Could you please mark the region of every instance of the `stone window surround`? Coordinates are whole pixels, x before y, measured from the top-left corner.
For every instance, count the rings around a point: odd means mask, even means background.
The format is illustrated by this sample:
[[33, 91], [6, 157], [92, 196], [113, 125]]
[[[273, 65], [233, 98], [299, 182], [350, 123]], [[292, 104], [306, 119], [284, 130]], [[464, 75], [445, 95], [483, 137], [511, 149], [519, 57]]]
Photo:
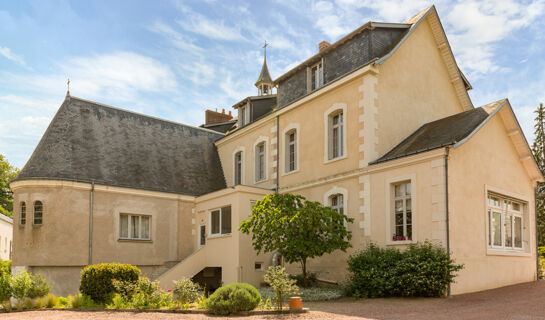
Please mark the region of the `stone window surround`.
[[[394, 177], [385, 180], [385, 209], [386, 215], [386, 245], [400, 245], [413, 244], [417, 243], [418, 237], [418, 209], [417, 202], [418, 198], [417, 191], [417, 183], [416, 174], [413, 173]], [[412, 240], [398, 241], [393, 241], [392, 239], [393, 235], [391, 225], [394, 212], [394, 184], [410, 181], [411, 185], [412, 230]]]
[[[347, 122], [348, 117], [347, 110], [347, 103], [335, 103], [324, 112], [324, 164], [330, 163], [336, 161], [344, 159], [348, 157], [347, 142], [347, 136], [348, 128]], [[329, 159], [329, 150], [330, 146], [329, 139], [329, 135], [330, 127], [329, 129], [330, 119], [331, 115], [341, 111], [343, 114], [343, 141], [342, 139], [343, 147], [343, 154], [340, 156], [335, 158]]]
[[240, 184], [243, 185], [245, 180], [244, 181], [245, 175], [245, 147], [243, 146], [239, 146], [233, 151], [232, 155], [233, 163], [233, 185], [236, 185], [235, 180], [236, 182], [236, 164], [235, 157], [238, 152], [242, 152], [241, 155], [241, 175]]
[[295, 147], [296, 153], [295, 170], [287, 171], [288, 168], [286, 164], [287, 162], [287, 145], [284, 146], [284, 152], [281, 153], [281, 161], [283, 168], [281, 176], [283, 176], [295, 173], [300, 170], [299, 162], [300, 154], [299, 150], [300, 142], [299, 144], [300, 130], [300, 123], [289, 123], [282, 131], [283, 142], [285, 145], [287, 141], [287, 134], [291, 132], [291, 131], [295, 131], [296, 135], [295, 136], [296, 140], [295, 141]]
[[[268, 157], [269, 151], [268, 153], [269, 137], [267, 136], [259, 136], [254, 143], [253, 147], [254, 161], [253, 160], [254, 166], [254, 182], [255, 184], [264, 182], [268, 180]], [[264, 167], [265, 171], [264, 174], [264, 178], [265, 179], [257, 180], [256, 171], [256, 165], [257, 161], [256, 154], [256, 148], [260, 143], [264, 143]]]

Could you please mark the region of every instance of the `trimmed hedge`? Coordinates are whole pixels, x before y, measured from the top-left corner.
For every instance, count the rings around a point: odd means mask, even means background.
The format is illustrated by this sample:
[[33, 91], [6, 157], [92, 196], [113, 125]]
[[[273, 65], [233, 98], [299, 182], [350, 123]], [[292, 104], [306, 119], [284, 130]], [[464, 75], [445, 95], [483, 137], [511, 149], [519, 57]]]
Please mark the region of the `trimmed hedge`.
[[455, 273], [464, 267], [455, 263], [443, 248], [427, 242], [423, 244], [412, 245], [402, 252], [396, 248], [381, 248], [374, 244], [368, 245], [366, 249], [350, 257], [348, 262], [350, 275], [349, 293], [356, 297], [384, 297], [393, 296], [416, 297], [437, 297], [445, 294], [449, 284], [454, 281]]
[[91, 265], [85, 267], [81, 272], [80, 288], [79, 289], [82, 294], [89, 296], [96, 302], [101, 303], [109, 303], [112, 297], [115, 292], [115, 288], [112, 283], [113, 278], [114, 279], [127, 282], [136, 285], [141, 271], [140, 269], [130, 264], [108, 263], [101, 264]]
[[207, 310], [216, 315], [224, 315], [235, 314], [241, 311], [250, 311], [256, 308], [259, 304], [261, 300], [261, 296], [258, 290], [250, 284], [242, 283], [235, 283], [217, 289], [208, 299], [206, 302], [206, 306]]

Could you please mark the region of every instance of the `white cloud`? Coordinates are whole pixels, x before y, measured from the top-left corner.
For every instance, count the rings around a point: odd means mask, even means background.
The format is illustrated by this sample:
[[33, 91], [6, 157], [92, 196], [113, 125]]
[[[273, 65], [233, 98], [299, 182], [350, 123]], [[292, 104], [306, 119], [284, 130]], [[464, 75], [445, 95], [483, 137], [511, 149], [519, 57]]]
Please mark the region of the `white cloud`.
[[27, 108], [37, 110], [55, 111], [58, 107], [58, 101], [52, 100], [48, 100], [36, 98], [32, 98], [14, 95], [9, 93], [8, 95], [0, 96], [0, 104], [5, 105], [12, 108]]
[[241, 41], [246, 40], [241, 32], [241, 28], [237, 26], [231, 26], [227, 24], [222, 20], [214, 20], [194, 11], [188, 7], [180, 4], [178, 7], [184, 13], [185, 17], [175, 20], [184, 30], [204, 36], [212, 39], [232, 41]]
[[195, 45], [193, 40], [178, 32], [166, 24], [160, 21], [157, 21], [147, 28], [153, 32], [161, 35], [169, 40], [175, 47], [185, 51], [196, 53], [200, 53], [203, 49], [196, 45]]
[[30, 70], [32, 69], [26, 64], [26, 63], [24, 59], [20, 56], [12, 52], [10, 48], [0, 46], [0, 55], [11, 61], [15, 62], [20, 65]]

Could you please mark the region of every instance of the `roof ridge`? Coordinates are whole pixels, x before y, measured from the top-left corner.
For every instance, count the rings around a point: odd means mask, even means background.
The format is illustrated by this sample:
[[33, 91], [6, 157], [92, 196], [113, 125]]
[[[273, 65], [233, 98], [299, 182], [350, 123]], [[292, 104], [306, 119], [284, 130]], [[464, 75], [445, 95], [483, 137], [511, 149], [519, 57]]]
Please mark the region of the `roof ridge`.
[[74, 99], [85, 102], [94, 104], [99, 106], [108, 108], [128, 113], [140, 116], [159, 121], [177, 125], [187, 127], [204, 131], [211, 133], [217, 134], [222, 136], [225, 134], [212, 130], [208, 129], [190, 125], [174, 121], [156, 117], [133, 111], [113, 106], [98, 102], [73, 96], [72, 95], [66, 98], [69, 99]]

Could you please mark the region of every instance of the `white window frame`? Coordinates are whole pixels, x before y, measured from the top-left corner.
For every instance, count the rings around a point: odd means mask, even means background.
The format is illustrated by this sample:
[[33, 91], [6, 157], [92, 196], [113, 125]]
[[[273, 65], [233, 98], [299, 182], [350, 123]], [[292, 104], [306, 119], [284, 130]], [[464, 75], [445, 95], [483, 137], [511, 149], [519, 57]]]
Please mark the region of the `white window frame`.
[[[264, 262], [261, 262], [258, 261], [254, 262], [254, 270], [257, 271], [265, 271], [264, 264]], [[260, 268], [256, 268], [255, 266], [259, 264], [260, 266]]]
[[240, 127], [242, 127], [250, 123], [250, 106], [247, 102], [245, 105], [239, 108], [239, 112], [238, 113], [239, 117]]
[[[390, 178], [385, 180], [385, 191], [386, 225], [386, 240], [385, 238], [386, 245], [400, 245], [413, 244], [417, 243], [418, 237], [418, 209], [417, 202], [418, 198], [417, 189], [417, 183], [416, 174], [409, 174]], [[396, 184], [410, 182], [411, 184], [411, 214], [412, 236], [412, 240], [393, 241], [392, 221], [395, 219], [394, 215], [395, 205], [395, 192], [394, 187]]]
[[[151, 241], [152, 237], [152, 219], [153, 221], [152, 215], [144, 214], [139, 214], [120, 212], [118, 215], [119, 219], [118, 232], [118, 239], [121, 240], [145, 241]], [[148, 233], [149, 237], [145, 238], [142, 237], [142, 217], [149, 217], [149, 228]], [[121, 237], [121, 216], [128, 216], [127, 226], [128, 230], [127, 237]], [[131, 233], [132, 233], [132, 217], [138, 217], [139, 222], [138, 223], [139, 226], [138, 231], [138, 237], [134, 237]]]
[[[330, 163], [336, 161], [344, 159], [348, 157], [347, 130], [348, 126], [347, 122], [347, 105], [344, 103], [335, 103], [324, 112], [324, 164]], [[334, 116], [342, 112], [343, 116], [342, 133], [342, 139], [341, 139], [343, 147], [343, 153], [337, 157], [330, 157], [332, 145], [332, 139], [331, 135], [332, 131], [332, 120]]]
[[[231, 235], [233, 231], [233, 209], [231, 205], [227, 205], [209, 210], [209, 228], [208, 235], [210, 238], [226, 236]], [[231, 207], [231, 232], [229, 233], [222, 233], [222, 225], [223, 208], [225, 208], [226, 207]], [[219, 218], [219, 232], [217, 233], [212, 233], [213, 228], [212, 221], [212, 213], [216, 211], [220, 211]]]
[[[530, 256], [530, 246], [524, 242], [530, 243], [529, 234], [529, 230], [533, 230], [531, 226], [529, 200], [527, 197], [486, 185], [485, 188], [485, 227], [486, 231], [485, 238], [488, 255], [505, 255]], [[501, 246], [495, 245], [492, 238], [492, 232], [490, 214], [495, 211], [500, 213], [500, 219]], [[521, 241], [522, 247], [515, 247], [515, 217], [521, 218]], [[512, 244], [509, 248], [505, 244], [506, 240], [505, 229], [506, 214], [511, 216], [511, 238]], [[517, 203], [521, 206], [519, 211], [509, 209], [509, 205], [511, 201]], [[496, 206], [489, 203], [489, 196], [499, 199], [500, 205]]]
[[233, 185], [236, 185], [236, 154], [240, 151], [242, 156], [241, 159], [242, 160], [241, 167], [241, 178], [240, 185], [244, 185], [245, 171], [245, 148], [242, 146], [238, 146], [233, 152], [233, 158], [232, 156], [233, 162]]
[[[282, 176], [292, 174], [297, 172], [300, 170], [299, 163], [300, 154], [299, 150], [300, 142], [299, 144], [300, 128], [300, 123], [290, 123], [283, 129], [282, 133], [284, 148], [283, 147], [284, 152], [281, 153], [281, 161], [283, 168], [282, 172]], [[288, 160], [289, 158], [287, 140], [288, 142], [288, 133], [291, 133], [293, 130], [295, 133], [295, 169], [290, 171], [289, 172]]]
[[[323, 59], [317, 63], [309, 67], [310, 77], [310, 91], [314, 91], [320, 88], [324, 85], [324, 68]], [[318, 81], [312, 81], [315, 79], [315, 78], [317, 74], [318, 78]], [[316, 68], [316, 72], [312, 72], [314, 68]], [[314, 82], [314, 86], [313, 87], [313, 82]]]
[[[269, 138], [264, 136], [260, 136], [255, 142], [253, 146], [253, 152], [254, 158], [253, 156], [254, 162], [253, 160], [254, 166], [254, 183], [260, 183], [268, 180], [268, 152]], [[262, 179], [258, 179], [257, 172], [257, 154], [256, 152], [257, 146], [262, 143], [264, 143], [264, 164], [263, 162], [264, 170], [264, 176]]]
[[[323, 205], [331, 207], [331, 198], [336, 195], [342, 195], [343, 199], [342, 208], [343, 206], [343, 213], [347, 218], [349, 217], [348, 212], [348, 190], [344, 188], [336, 186], [334, 186], [326, 192], [323, 196]], [[345, 219], [344, 224], [346, 228], [347, 226], [347, 222]]]

